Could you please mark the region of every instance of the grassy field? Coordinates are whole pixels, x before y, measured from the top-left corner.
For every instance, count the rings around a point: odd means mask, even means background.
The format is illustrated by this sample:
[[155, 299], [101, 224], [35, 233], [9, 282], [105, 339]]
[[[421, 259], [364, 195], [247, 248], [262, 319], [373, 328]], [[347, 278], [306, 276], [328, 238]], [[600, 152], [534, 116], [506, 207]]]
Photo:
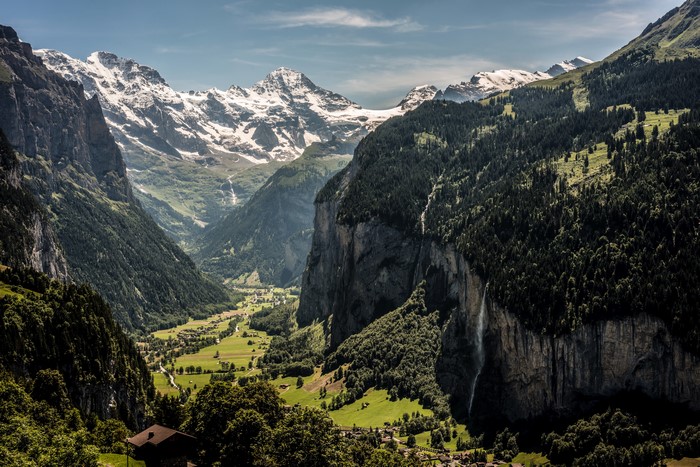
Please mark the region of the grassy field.
[[157, 391], [164, 395], [178, 395], [180, 391], [173, 387], [169, 384], [169, 380], [167, 376], [160, 372], [152, 372], [152, 374], [154, 385]]
[[[567, 162], [563, 156], [556, 162], [556, 167], [559, 174], [566, 175], [568, 185], [575, 187], [593, 180], [606, 182], [612, 178], [612, 167], [607, 156], [607, 146], [602, 141], [595, 144], [593, 152], [589, 153], [588, 148], [572, 153]], [[647, 138], [651, 138], [651, 133], [654, 126], [658, 127], [660, 136], [667, 133], [672, 122], [677, 124], [679, 116], [688, 110], [670, 110], [668, 114], [661, 112], [657, 114], [650, 112], [646, 112], [646, 118], [643, 124]], [[634, 131], [638, 123], [636, 119], [617, 131], [614, 137], [619, 138], [624, 136], [627, 129]], [[588, 167], [585, 166], [586, 157], [588, 157]]]
[[[231, 336], [225, 338], [217, 344], [201, 349], [198, 353], [184, 355], [178, 358], [175, 364], [176, 369], [180, 366], [186, 367], [193, 365], [196, 367], [201, 366], [204, 371], [209, 370], [216, 371], [221, 368], [220, 362], [224, 361], [228, 361], [238, 369], [242, 366], [248, 369], [248, 361], [253, 361], [264, 354], [264, 347], [269, 344], [270, 339], [264, 332], [256, 331], [251, 331], [246, 323], [239, 323], [239, 331]], [[217, 352], [219, 353], [219, 358], [214, 358]], [[242, 337], [245, 333], [248, 337]]]
[[[366, 393], [364, 397], [335, 411], [330, 411], [329, 414], [338, 425], [345, 426], [352, 426], [354, 424], [360, 427], [373, 427], [382, 426], [386, 423], [390, 423], [401, 418], [404, 413], [410, 414], [417, 411], [425, 415], [432, 415], [431, 411], [421, 407], [417, 400], [401, 399], [393, 402], [389, 400], [388, 392], [384, 390], [369, 389]], [[365, 409], [361, 409], [363, 404], [368, 404]]]
[[520, 463], [526, 466], [531, 466], [548, 465], [549, 461], [545, 455], [541, 453], [526, 453], [522, 452], [513, 458], [512, 463]]
[[[173, 375], [176, 383], [184, 389], [190, 388], [194, 394], [211, 380], [211, 374], [207, 373], [179, 375], [177, 371], [180, 367], [184, 369], [191, 366], [201, 367], [202, 372], [208, 371], [215, 372], [221, 369], [221, 362], [227, 362], [237, 369], [237, 376], [250, 376], [258, 373], [257, 361], [265, 352], [271, 339], [266, 333], [250, 329], [247, 321], [238, 323], [238, 331], [215, 344], [203, 348], [193, 354], [184, 354], [177, 358], [172, 366], [168, 364], [168, 369], [175, 368]], [[177, 339], [193, 331], [199, 331], [201, 337], [217, 337], [221, 331], [226, 330], [232, 317], [236, 315], [251, 315], [265, 308], [273, 306], [273, 300], [283, 296], [291, 298], [289, 291], [281, 288], [251, 288], [239, 290], [247, 295], [245, 300], [237, 304], [237, 309], [214, 315], [206, 319], [192, 320], [185, 324], [176, 327], [155, 332], [152, 336], [162, 340]], [[168, 379], [163, 373], [153, 372], [155, 388], [162, 394], [177, 394], [178, 390], [170, 386]], [[249, 368], [252, 361], [253, 369]]]
[[[106, 467], [127, 467], [127, 456], [123, 454], [100, 454], [98, 461], [98, 465]], [[146, 467], [145, 461], [137, 461], [130, 457], [128, 459], [128, 467]]]
[[[244, 311], [234, 310], [215, 315], [206, 319], [195, 320], [191, 320], [187, 323], [176, 327], [158, 331], [152, 334], [154, 337], [165, 340], [177, 337], [177, 334], [186, 330], [194, 330], [202, 328], [210, 328], [208, 332], [203, 335], [208, 336], [216, 336], [220, 332], [224, 330], [228, 327], [228, 321], [232, 316], [245, 313]], [[223, 320], [217, 324], [211, 324], [218, 320]]]

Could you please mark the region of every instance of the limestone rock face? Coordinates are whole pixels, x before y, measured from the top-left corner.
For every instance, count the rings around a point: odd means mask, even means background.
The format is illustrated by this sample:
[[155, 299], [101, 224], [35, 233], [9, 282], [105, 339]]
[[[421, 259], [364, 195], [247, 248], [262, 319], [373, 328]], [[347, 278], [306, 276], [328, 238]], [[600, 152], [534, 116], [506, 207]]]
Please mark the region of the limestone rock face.
[[73, 167], [87, 176], [72, 177], [85, 188], [92, 190], [101, 188], [114, 200], [125, 201], [134, 199], [126, 175], [126, 167], [107, 125], [97, 98], [86, 100], [82, 85], [68, 81], [45, 68], [41, 60], [32, 54], [31, 45], [20, 42], [12, 29], [3, 26], [0, 35], [0, 66], [4, 71], [0, 84], [0, 126], [4, 131], [11, 145], [19, 152], [30, 158], [40, 157], [60, 171]]
[[[574, 415], [592, 407], [594, 403], [625, 392], [640, 393], [654, 399], [687, 405], [691, 409], [700, 410], [700, 357], [687, 352], [677, 344], [662, 321], [647, 314], [590, 323], [569, 334], [558, 336], [541, 334], [525, 327], [516, 317], [490, 298], [485, 284], [452, 244], [442, 245], [429, 239], [415, 238], [375, 221], [350, 225], [339, 224], [336, 220], [339, 200], [317, 203], [314, 237], [304, 277], [298, 319], [300, 325], [328, 319], [330, 332], [328, 347], [332, 349], [379, 317], [402, 304], [421, 281], [426, 280], [426, 304], [430, 310], [438, 309], [443, 323], [442, 350], [436, 369], [438, 380], [460, 415], [469, 416], [477, 427], [496, 420], [513, 422], [544, 416]], [[485, 301], [485, 322], [482, 348], [476, 339], [477, 323], [482, 301]], [[479, 367], [478, 353], [484, 351], [483, 368]], [[350, 169], [342, 186], [346, 186], [352, 174]], [[468, 405], [475, 387], [471, 413]]]
[[[0, 214], [0, 264], [15, 267], [30, 267], [54, 278], [64, 280], [68, 278], [67, 264], [55, 233], [45, 212], [24, 184], [22, 170], [17, 156], [12, 148], [5, 142], [0, 148]], [[4, 139], [4, 135], [0, 135], [0, 139]]]

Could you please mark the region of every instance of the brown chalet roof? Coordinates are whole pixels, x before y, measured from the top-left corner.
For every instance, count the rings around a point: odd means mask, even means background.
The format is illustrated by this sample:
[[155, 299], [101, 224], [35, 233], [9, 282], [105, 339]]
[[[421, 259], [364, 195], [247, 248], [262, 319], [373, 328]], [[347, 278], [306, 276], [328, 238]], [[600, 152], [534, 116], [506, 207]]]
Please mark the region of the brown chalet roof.
[[137, 434], [130, 438], [127, 438], [127, 442], [137, 447], [140, 447], [148, 443], [155, 445], [157, 445], [175, 435], [179, 437], [186, 437], [195, 440], [193, 436], [180, 432], [179, 431], [156, 424]]

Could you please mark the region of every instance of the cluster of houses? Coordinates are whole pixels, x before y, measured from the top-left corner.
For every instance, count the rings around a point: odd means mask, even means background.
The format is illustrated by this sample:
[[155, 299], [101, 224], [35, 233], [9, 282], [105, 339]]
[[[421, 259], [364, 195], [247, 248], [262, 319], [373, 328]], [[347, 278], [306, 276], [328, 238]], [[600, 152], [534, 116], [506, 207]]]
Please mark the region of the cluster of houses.
[[[496, 467], [501, 466], [524, 467], [521, 463], [509, 463], [502, 461], [495, 460], [491, 462], [476, 462], [471, 452], [464, 452], [452, 453], [447, 449], [437, 449], [425, 446], [417, 446], [410, 448], [406, 446], [404, 441], [394, 436], [400, 430], [396, 427], [387, 426], [378, 430], [381, 439], [381, 443], [385, 444], [393, 440], [399, 445], [398, 452], [402, 454], [406, 457], [414, 453], [418, 457], [421, 462], [436, 466], [449, 467], [467, 466], [472, 467]], [[362, 437], [369, 430], [356, 427], [341, 427], [341, 430], [345, 437], [356, 439]]]

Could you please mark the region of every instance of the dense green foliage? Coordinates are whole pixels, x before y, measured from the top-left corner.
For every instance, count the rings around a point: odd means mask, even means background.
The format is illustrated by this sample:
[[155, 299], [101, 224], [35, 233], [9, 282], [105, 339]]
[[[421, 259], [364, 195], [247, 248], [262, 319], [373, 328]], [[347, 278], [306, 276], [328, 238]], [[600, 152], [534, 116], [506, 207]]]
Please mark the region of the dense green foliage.
[[671, 428], [655, 432], [651, 424], [641, 422], [634, 416], [616, 409], [607, 411], [578, 421], [567, 428], [563, 434], [553, 432], [543, 436], [542, 443], [550, 461], [555, 464], [587, 466], [610, 465], [625, 466], [654, 465], [666, 458], [700, 457], [700, 426], [696, 425], [677, 430]]
[[126, 326], [157, 328], [159, 324], [169, 324], [187, 314], [189, 307], [226, 301], [228, 297], [220, 287], [197, 271], [192, 260], [173, 243], [142, 210], [133, 204], [117, 202], [99, 197], [73, 185], [65, 185], [61, 191], [62, 196], [53, 198], [51, 209], [57, 216], [57, 232], [65, 251], [74, 278], [92, 284], [113, 307], [117, 319]]
[[201, 247], [196, 256], [203, 269], [225, 278], [235, 278], [257, 271], [262, 282], [284, 286], [297, 279], [303, 271], [308, 253], [310, 249], [314, 215], [313, 199], [329, 178], [343, 168], [349, 160], [349, 148], [340, 142], [333, 141], [325, 143], [313, 143], [300, 158], [278, 169], [244, 206], [232, 212], [206, 232], [201, 239]]
[[22, 386], [6, 375], [1, 375], [0, 380], [0, 454], [3, 466], [20, 467], [78, 465], [88, 467], [96, 467], [99, 450], [94, 444], [77, 411], [54, 407], [47, 402], [33, 399]]
[[[550, 333], [569, 332], [587, 321], [648, 311], [667, 322], [686, 347], [700, 352], [700, 323], [694, 304], [698, 302], [696, 283], [700, 280], [698, 229], [700, 219], [698, 155], [700, 126], [697, 112], [691, 112], [666, 134], [643, 126], [625, 133], [626, 126], [650, 112], [697, 107], [700, 86], [700, 61], [694, 58], [658, 63], [643, 51], [633, 51], [584, 74], [579, 84], [567, 83], [555, 88], [538, 87], [514, 90], [506, 97], [491, 99], [490, 104], [430, 102], [402, 118], [389, 121], [360, 143], [351, 167], [358, 172], [346, 187], [340, 181], [349, 168], [334, 178], [318, 196], [318, 202], [340, 196], [339, 222], [355, 223], [377, 218], [414, 236], [425, 235], [442, 242], [454, 242], [483, 278], [489, 281], [494, 299], [516, 314], [531, 328]], [[600, 172], [579, 180], [570, 180], [563, 163], [571, 153], [594, 147], [608, 143], [609, 159]], [[589, 105], [582, 109], [574, 105], [574, 95], [585, 96]], [[432, 134], [427, 145], [414, 135]], [[504, 104], [512, 105], [512, 113], [504, 111]], [[637, 109], [618, 105], [631, 102]]]
[[266, 308], [252, 315], [250, 321], [251, 328], [263, 331], [270, 335], [281, 336], [289, 336], [296, 326], [295, 313], [298, 306], [298, 301], [296, 301], [270, 308]]
[[278, 375], [289, 376], [307, 376], [313, 374], [315, 366], [323, 362], [323, 351], [325, 342], [322, 325], [318, 324], [297, 330], [288, 336], [274, 336], [270, 343], [269, 348], [261, 359], [261, 364], [265, 367], [264, 372], [274, 378]]
[[308, 407], [296, 407], [283, 411], [282, 400], [274, 386], [264, 382], [255, 382], [242, 387], [220, 382], [215, 382], [203, 388], [186, 408], [186, 420], [182, 428], [197, 437], [199, 445], [199, 465], [239, 465], [318, 466], [414, 466], [420, 464], [414, 459], [404, 457], [393, 452], [380, 449], [378, 443], [369, 443], [375, 440], [372, 432], [358, 439], [345, 439], [324, 410]]
[[[44, 385], [49, 388], [64, 385], [71, 404], [87, 413], [116, 416], [134, 426], [143, 416], [143, 404], [152, 397], [154, 391], [146, 365], [132, 342], [115, 322], [109, 307], [98, 294], [85, 285], [78, 286], [50, 280], [44, 275], [30, 270], [7, 269], [0, 272], [0, 284], [9, 284], [11, 293], [0, 296], [0, 365], [19, 377], [39, 378], [37, 384], [46, 379], [45, 369], [57, 370], [61, 382]], [[110, 401], [112, 394], [116, 399]]]
[[[144, 409], [154, 392], [150, 375], [134, 344], [115, 322], [109, 307], [98, 294], [85, 285], [78, 286], [53, 280], [35, 271], [23, 269], [5, 269], [0, 272], [0, 412], [0, 454], [4, 466], [52, 466], [67, 465], [96, 466], [99, 452], [124, 453], [124, 440], [130, 433], [124, 421], [134, 428], [144, 422]], [[118, 417], [102, 421], [99, 417]]]
[[344, 341], [337, 349], [326, 358], [324, 370], [332, 370], [345, 363], [351, 364], [345, 374], [347, 393], [352, 396], [345, 402], [350, 403], [359, 398], [371, 387], [378, 387], [388, 389], [392, 397], [418, 398], [422, 405], [433, 410], [437, 416], [443, 418], [448, 416], [449, 410], [447, 400], [436, 379], [435, 367], [441, 348], [439, 315], [437, 311], [429, 312], [425, 304], [424, 284], [420, 284], [404, 305], [376, 320], [360, 332]]

